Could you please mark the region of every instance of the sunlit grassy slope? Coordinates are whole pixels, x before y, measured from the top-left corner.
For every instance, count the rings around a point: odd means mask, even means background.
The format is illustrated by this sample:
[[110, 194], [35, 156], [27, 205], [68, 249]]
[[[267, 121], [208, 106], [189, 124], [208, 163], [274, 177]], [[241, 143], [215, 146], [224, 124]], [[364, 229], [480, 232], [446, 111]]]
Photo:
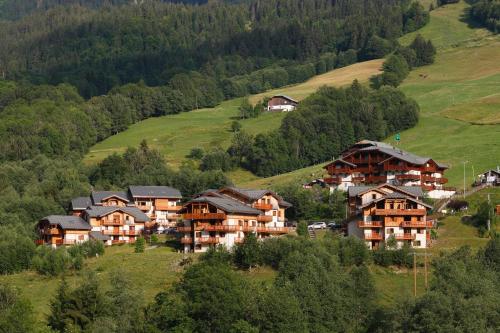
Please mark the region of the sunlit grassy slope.
[[[238, 108], [241, 103], [241, 99], [234, 99], [222, 103], [214, 108], [197, 110], [176, 115], [147, 119], [131, 126], [128, 130], [107, 139], [91, 148], [85, 159], [86, 163], [96, 163], [114, 152], [123, 152], [128, 146], [137, 146], [145, 138], [151, 146], [161, 151], [166, 157], [168, 162], [174, 166], [180, 165], [192, 148], [199, 147], [207, 150], [219, 146], [224, 148], [229, 145], [232, 135], [230, 128], [232, 122], [238, 118]], [[351, 83], [355, 78], [364, 83], [370, 76], [379, 72], [383, 60], [373, 60], [338, 69], [315, 77], [304, 83], [280, 89], [279, 92], [288, 94], [300, 100], [312, 93], [323, 85], [342, 86]], [[244, 130], [252, 134], [267, 132], [279, 127], [285, 113], [266, 113], [255, 119], [240, 120]], [[277, 94], [279, 90], [251, 97], [251, 101], [257, 101], [265, 95]]]
[[[423, 156], [428, 156], [450, 165], [450, 169], [446, 174], [450, 186], [463, 185], [463, 161], [469, 161], [466, 165], [466, 181], [468, 185], [473, 182], [472, 166], [476, 174], [500, 164], [500, 37], [492, 35], [484, 29], [472, 27], [462, 19], [466, 3], [443, 6], [432, 11], [430, 23], [419, 31], [403, 37], [400, 42], [408, 45], [417, 33], [421, 33], [425, 38], [430, 38], [437, 47], [438, 53], [434, 64], [413, 70], [400, 88], [417, 101], [421, 109], [420, 121], [416, 127], [401, 133], [401, 148]], [[321, 166], [316, 166], [275, 177], [247, 182], [242, 185], [255, 186], [270, 186], [288, 181], [304, 181], [304, 175], [312, 174], [316, 175]], [[391, 142], [393, 138], [388, 138], [386, 142]]]

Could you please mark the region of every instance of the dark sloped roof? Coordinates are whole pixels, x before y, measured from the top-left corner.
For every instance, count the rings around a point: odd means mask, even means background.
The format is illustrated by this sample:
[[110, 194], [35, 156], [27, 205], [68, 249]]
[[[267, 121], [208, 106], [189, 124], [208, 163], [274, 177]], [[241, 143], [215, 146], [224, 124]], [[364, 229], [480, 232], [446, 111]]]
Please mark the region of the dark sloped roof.
[[244, 204], [236, 200], [225, 197], [201, 197], [194, 199], [187, 203], [198, 203], [202, 202], [204, 203], [208, 203], [228, 213], [235, 213], [251, 215], [260, 215], [261, 211]]
[[386, 184], [381, 184], [377, 186], [352, 186], [348, 188], [348, 193], [349, 197], [353, 197], [365, 192], [376, 189], [385, 187], [389, 187], [396, 191], [399, 190], [404, 192], [412, 196], [419, 197], [423, 197], [424, 194], [420, 186], [398, 186], [390, 184], [384, 183]]
[[493, 174], [497, 174], [495, 175], [500, 176], [500, 170], [490, 169], [492, 170], [489, 170], [481, 174], [481, 175], [486, 176]]
[[72, 199], [71, 204], [72, 209], [75, 210], [83, 210], [92, 205], [92, 203], [91, 198], [87, 196], [88, 197], [79, 197]]
[[288, 207], [292, 207], [292, 204], [288, 203], [289, 202], [284, 201], [282, 197], [272, 191], [268, 190], [252, 189], [246, 189], [234, 187], [227, 187], [220, 190], [221, 191], [222, 191], [226, 189], [235, 193], [237, 193], [250, 200], [253, 201], [261, 199], [264, 196], [269, 194], [273, 196], [278, 200], [278, 204], [281, 206], [288, 208]]
[[101, 203], [104, 199], [112, 197], [117, 197], [127, 202], [131, 201], [126, 191], [93, 191], [91, 194], [92, 201], [94, 205]]
[[50, 216], [45, 217], [40, 221], [47, 221], [51, 224], [58, 225], [63, 229], [68, 230], [90, 230], [91, 228], [90, 224], [81, 218], [82, 217], [75, 216], [50, 215]]
[[289, 96], [282, 94], [277, 94], [279, 95], [275, 95], [271, 98], [279, 97], [289, 100], [295, 103], [298, 103], [298, 101]]
[[129, 190], [133, 198], [140, 197], [144, 197], [151, 198], [149, 197], [160, 198], [172, 198], [181, 199], [182, 196], [179, 190], [168, 186], [129, 186]]
[[110, 239], [110, 236], [106, 235], [105, 236], [102, 232], [96, 231], [91, 231], [90, 233], [90, 237], [97, 240], [106, 241]]
[[150, 220], [148, 216], [136, 207], [130, 207], [108, 206], [91, 206], [90, 209], [87, 209], [86, 212], [90, 217], [100, 217], [108, 215], [116, 211], [121, 211], [130, 215], [134, 217], [136, 221], [141, 222], [146, 222]]

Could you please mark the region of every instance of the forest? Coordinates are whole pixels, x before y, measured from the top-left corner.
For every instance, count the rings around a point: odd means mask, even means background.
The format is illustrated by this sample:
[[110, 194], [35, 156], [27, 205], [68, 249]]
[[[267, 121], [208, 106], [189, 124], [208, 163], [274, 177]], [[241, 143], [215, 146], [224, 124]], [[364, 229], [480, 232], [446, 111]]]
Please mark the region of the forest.
[[[186, 262], [182, 278], [171, 287], [164, 289], [152, 299], [144, 299], [139, 291], [118, 270], [109, 276], [111, 289], [104, 289], [103, 284], [98, 282], [95, 272], [84, 272], [85, 277], [79, 285], [70, 287], [64, 278], [50, 304], [47, 319], [50, 332], [225, 332], [241, 333], [274, 332], [442, 332], [479, 333], [494, 332], [500, 325], [500, 311], [498, 282], [500, 278], [500, 237], [494, 238], [476, 252], [467, 247], [462, 247], [452, 252], [442, 254], [433, 260], [433, 276], [427, 291], [415, 298], [403, 296], [393, 305], [380, 305], [371, 270], [373, 258], [361, 240], [353, 238], [326, 237], [320, 241], [301, 237], [272, 238], [261, 242], [250, 236], [232, 252], [222, 247], [214, 248], [206, 253], [195, 263]], [[6, 286], [0, 286], [0, 299], [5, 300], [0, 308], [0, 330], [7, 332], [49, 332], [48, 328], [36, 324], [29, 300], [22, 298], [16, 290]], [[264, 264], [274, 270], [275, 276], [271, 281], [259, 282], [246, 278], [244, 273]], [[411, 263], [411, 252], [400, 252]]]
[[469, 1], [472, 5], [469, 13], [471, 18], [476, 21], [483, 25], [495, 33], [500, 33], [500, 1], [496, 0], [471, 0]]

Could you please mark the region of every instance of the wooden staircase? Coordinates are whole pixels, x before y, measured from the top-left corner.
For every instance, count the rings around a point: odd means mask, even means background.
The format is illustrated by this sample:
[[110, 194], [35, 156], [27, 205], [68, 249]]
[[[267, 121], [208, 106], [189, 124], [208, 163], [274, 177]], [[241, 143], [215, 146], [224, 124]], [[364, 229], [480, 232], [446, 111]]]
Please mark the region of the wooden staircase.
[[310, 238], [312, 239], [316, 239], [316, 234], [315, 229], [309, 229], [308, 227], [308, 233]]

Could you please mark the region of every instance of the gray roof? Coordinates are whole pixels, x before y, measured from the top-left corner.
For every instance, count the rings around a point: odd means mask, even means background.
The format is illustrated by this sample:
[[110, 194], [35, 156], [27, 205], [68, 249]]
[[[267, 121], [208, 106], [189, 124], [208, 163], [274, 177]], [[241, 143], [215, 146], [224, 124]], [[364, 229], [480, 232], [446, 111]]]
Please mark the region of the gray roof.
[[289, 96], [282, 94], [277, 94], [279, 95], [275, 95], [271, 98], [278, 97], [284, 98], [291, 101], [295, 103], [298, 103], [298, 101]]
[[106, 235], [105, 236], [102, 232], [96, 231], [91, 231], [90, 233], [90, 237], [97, 240], [106, 241], [110, 239], [110, 236]]
[[418, 197], [423, 197], [424, 194], [421, 187], [419, 186], [397, 186], [390, 184], [385, 183], [377, 186], [350, 186], [348, 189], [348, 196], [353, 197], [370, 190], [379, 188], [387, 186], [393, 188], [394, 190], [398, 190], [403, 191], [413, 196]]
[[91, 228], [90, 224], [81, 218], [82, 217], [75, 216], [50, 215], [50, 216], [45, 217], [40, 221], [47, 221], [51, 224], [58, 225], [63, 229], [72, 230], [90, 230]]
[[111, 197], [117, 197], [122, 199], [128, 202], [130, 201], [130, 199], [126, 191], [93, 191], [91, 194], [92, 201], [94, 205], [99, 204], [105, 199]]
[[129, 186], [129, 190], [133, 198], [140, 197], [145, 197], [150, 198], [148, 197], [161, 198], [172, 198], [181, 199], [182, 197], [181, 192], [177, 189], [167, 186]]
[[100, 217], [108, 215], [116, 211], [121, 211], [130, 215], [134, 217], [136, 221], [141, 222], [146, 222], [150, 220], [148, 216], [136, 207], [130, 207], [108, 206], [92, 206], [85, 212], [91, 217]]
[[79, 197], [72, 199], [71, 204], [72, 209], [75, 210], [83, 210], [92, 205], [92, 203], [91, 198], [87, 196], [88, 197]]
[[189, 203], [208, 203], [228, 213], [235, 213], [253, 215], [261, 215], [261, 211], [251, 207], [233, 199], [228, 198], [224, 197], [200, 197], [190, 201]]
[[278, 201], [279, 206], [287, 207], [287, 208], [292, 206], [293, 205], [289, 203], [285, 201], [284, 201], [282, 197], [272, 191], [268, 190], [250, 189], [246, 189], [234, 187], [227, 187], [220, 190], [221, 191], [225, 189], [227, 189], [234, 192], [239, 194], [253, 201], [261, 199], [264, 196], [269, 194], [274, 196]]

